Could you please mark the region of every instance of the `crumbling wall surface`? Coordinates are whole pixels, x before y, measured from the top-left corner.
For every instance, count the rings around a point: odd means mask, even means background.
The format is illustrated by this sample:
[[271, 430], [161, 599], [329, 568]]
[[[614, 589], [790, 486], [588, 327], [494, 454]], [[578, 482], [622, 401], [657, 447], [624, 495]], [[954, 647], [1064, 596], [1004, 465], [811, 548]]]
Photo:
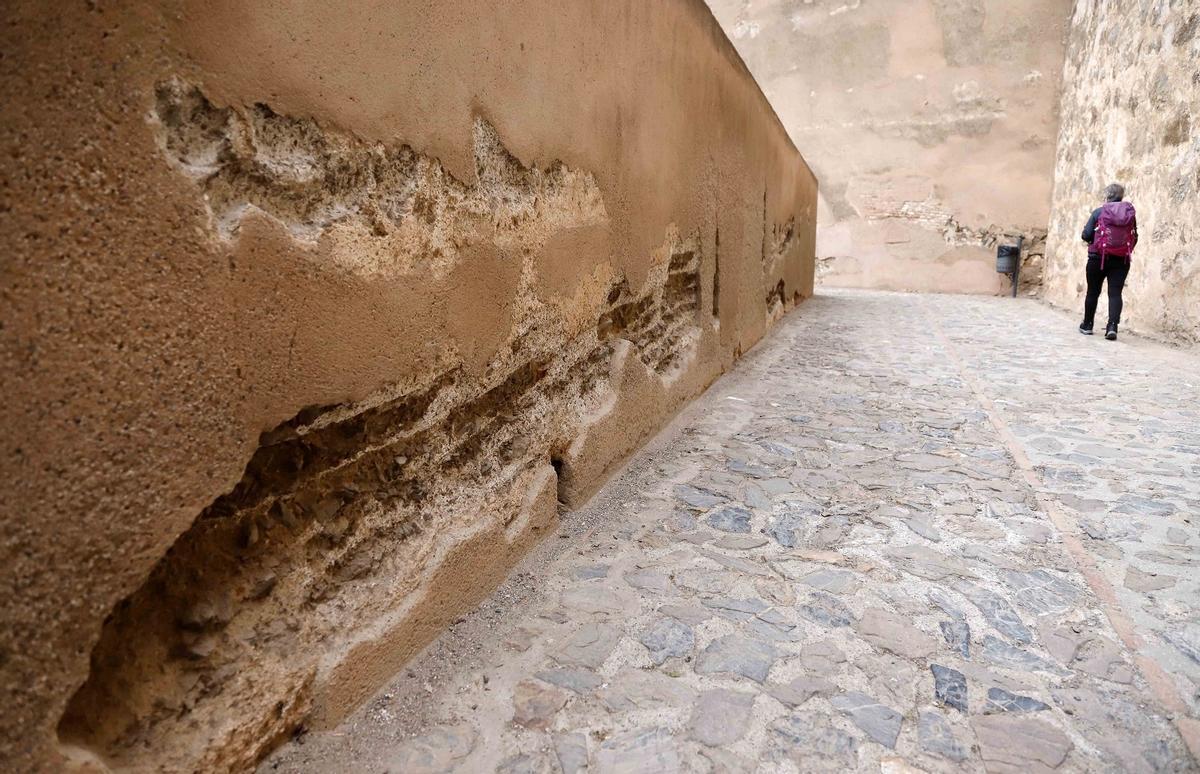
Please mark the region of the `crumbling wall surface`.
[[1047, 223], [1057, 127], [1056, 106], [1070, 0], [711, 0], [710, 5], [821, 180], [817, 246], [819, 282], [831, 285], [919, 291], [993, 293], [1005, 289], [1007, 280], [995, 273], [995, 243], [1025, 234], [1027, 244], [1035, 242]]
[[[1200, 4], [1193, 2], [1112, 1], [1079, 0], [1073, 17], [1063, 77], [1065, 85], [1046, 262], [1044, 296], [1052, 303], [1080, 311], [1085, 285], [1086, 247], [1079, 237], [1090, 212], [1103, 201], [1103, 189], [1109, 182], [1121, 182], [1138, 212], [1139, 239], [1124, 292], [1123, 326], [1156, 337], [1192, 344], [1200, 342], [1200, 175]], [[1105, 323], [1103, 298], [1098, 322]]]
[[528, 547], [813, 288], [816, 181], [708, 9], [697, 0], [386, 3], [139, 1], [117, 4], [6, 3], [1, 28], [3, 304], [0, 426], [4, 427], [0, 611], [0, 769], [245, 770], [298, 726], [334, 723], [497, 582]]

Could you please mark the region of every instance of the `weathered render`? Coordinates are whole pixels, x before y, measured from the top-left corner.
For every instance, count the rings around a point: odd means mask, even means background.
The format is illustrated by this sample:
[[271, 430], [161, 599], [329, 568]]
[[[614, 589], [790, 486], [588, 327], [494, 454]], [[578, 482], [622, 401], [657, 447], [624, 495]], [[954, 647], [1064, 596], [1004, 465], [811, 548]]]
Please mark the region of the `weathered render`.
[[3, 274], [3, 481], [0, 656], [0, 769], [18, 771], [71, 767], [169, 771], [245, 769], [303, 723], [316, 728], [340, 719], [436, 633], [482, 597], [565, 509], [584, 500], [626, 457], [812, 289], [817, 183], [714, 18], [700, 0], [387, 3], [141, 1], [119, 4], [6, 3], [0, 42]]
[[[1142, 333], [1194, 344], [1200, 341], [1200, 169], [1200, 5], [1194, 2], [1159, 2], [1148, 0], [1122, 0], [1100, 4], [1092, 0], [1079, 0], [1073, 17], [1063, 78], [1065, 82], [1045, 280], [1045, 297], [1054, 304], [1074, 308], [1082, 307], [1086, 252], [1079, 235], [1090, 212], [1102, 201], [1102, 190], [1108, 182], [1121, 182], [1138, 211], [1139, 239], [1124, 293], [1123, 326]], [[1105, 324], [1103, 300], [1098, 323]]]
[[817, 246], [819, 281], [833, 285], [905, 290], [991, 293], [1003, 288], [1005, 280], [994, 272], [996, 239], [1025, 233], [1030, 254], [1026, 278], [1037, 283], [1049, 206], [1056, 132], [1056, 105], [1069, 0], [708, 0], [792, 135], [821, 180]]

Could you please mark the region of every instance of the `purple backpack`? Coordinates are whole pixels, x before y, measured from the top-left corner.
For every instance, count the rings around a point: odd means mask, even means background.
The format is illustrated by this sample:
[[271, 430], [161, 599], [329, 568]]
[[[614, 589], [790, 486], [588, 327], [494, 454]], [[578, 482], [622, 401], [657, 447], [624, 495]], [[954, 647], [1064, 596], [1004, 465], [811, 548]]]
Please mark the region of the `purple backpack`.
[[1096, 227], [1091, 250], [1101, 255], [1101, 268], [1103, 268], [1105, 257], [1111, 255], [1129, 258], [1137, 242], [1135, 212], [1134, 206], [1127, 201], [1105, 203], [1101, 208]]

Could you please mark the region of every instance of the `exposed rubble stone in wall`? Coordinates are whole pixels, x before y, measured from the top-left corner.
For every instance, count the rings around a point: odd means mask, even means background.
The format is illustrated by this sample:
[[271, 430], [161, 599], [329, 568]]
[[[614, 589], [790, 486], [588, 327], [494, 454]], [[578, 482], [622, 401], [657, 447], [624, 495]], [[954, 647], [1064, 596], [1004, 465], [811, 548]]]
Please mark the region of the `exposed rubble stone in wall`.
[[[796, 223], [792, 219], [784, 224], [771, 224], [769, 234], [766, 230], [766, 224], [771, 222], [765, 215], [764, 211], [763, 277], [778, 277], [781, 268], [794, 246], [797, 235]], [[773, 321], [778, 319], [786, 309], [789, 301], [786, 281], [782, 278], [769, 287], [765, 298], [768, 320]], [[793, 291], [793, 301], [799, 301], [798, 291]]]
[[1064, 90], [1045, 288], [1048, 301], [1074, 309], [1082, 304], [1086, 250], [1079, 236], [1090, 212], [1101, 203], [1104, 185], [1120, 181], [1138, 212], [1139, 240], [1125, 288], [1122, 323], [1134, 330], [1183, 342], [1200, 343], [1200, 187], [1200, 11], [1195, 4], [1124, 0], [1102, 4], [1089, 0], [1079, 0], [1073, 18], [1064, 73]]
[[[1006, 0], [889, 0], [867, 3], [824, 0], [708, 0], [790, 131], [821, 177], [818, 242], [819, 278], [826, 284], [892, 289], [990, 293], [1008, 289], [1005, 280], [994, 272], [994, 239], [998, 235], [1034, 234], [1044, 228], [1049, 208], [1049, 172], [1053, 164], [1058, 76], [1070, 0], [1015, 6]], [[1034, 264], [1028, 273], [1031, 283], [1040, 275]]]
[[698, 240], [694, 239], [685, 244], [679, 241], [677, 235], [671, 235], [670, 256], [664, 284], [632, 298], [628, 283], [623, 280], [613, 287], [608, 297], [611, 307], [601, 315], [596, 328], [597, 339], [602, 342], [617, 339], [627, 340], [636, 346], [639, 358], [650, 368], [662, 376], [669, 377], [677, 372], [691, 346], [696, 342], [698, 331], [696, 320], [702, 301], [699, 267]]
[[260, 102], [245, 112], [214, 106], [196, 87], [173, 78], [157, 86], [154, 116], [162, 128], [160, 143], [172, 161], [202, 184], [214, 225], [223, 239], [233, 238], [245, 214], [253, 208], [282, 222], [297, 239], [313, 241], [338, 224], [359, 226], [406, 259], [392, 266], [350, 264], [350, 268], [366, 271], [442, 270], [457, 259], [462, 249], [485, 241], [503, 245], [526, 244], [540, 232], [598, 224], [607, 218], [595, 179], [558, 163], [545, 170], [523, 167], [502, 145], [493, 127], [481, 117], [474, 120], [474, 151], [477, 181], [473, 186], [456, 180], [441, 164], [406, 147], [390, 148], [322, 130], [314, 121], [279, 115]]

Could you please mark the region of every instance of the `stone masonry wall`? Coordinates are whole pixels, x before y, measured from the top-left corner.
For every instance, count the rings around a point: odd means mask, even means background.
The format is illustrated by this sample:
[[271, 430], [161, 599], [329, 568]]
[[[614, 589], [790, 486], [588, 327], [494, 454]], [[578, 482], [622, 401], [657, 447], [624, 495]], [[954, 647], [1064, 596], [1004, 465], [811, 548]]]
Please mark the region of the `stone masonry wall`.
[[[1057, 97], [1070, 0], [709, 0], [711, 6], [779, 113], [791, 135], [821, 179], [817, 245], [819, 281], [831, 285], [907, 290], [991, 293], [1007, 288], [1007, 280], [994, 272], [996, 241], [1023, 233], [1035, 249], [1044, 234], [1048, 214], [1057, 122]], [[1022, 283], [1037, 280], [1039, 256], [1033, 255]]]
[[[1075, 7], [1063, 77], [1065, 84], [1045, 276], [1045, 296], [1051, 303], [1077, 310], [1082, 306], [1086, 250], [1079, 236], [1089, 214], [1102, 200], [1102, 190], [1108, 182], [1121, 182], [1138, 211], [1139, 239], [1124, 294], [1123, 326], [1150, 335], [1193, 344], [1200, 342], [1200, 171], [1200, 6], [1196, 2], [1155, 0], [1080, 0]], [[1097, 323], [1105, 324], [1105, 302], [1103, 297]]]
[[0, 330], [0, 474], [7, 488], [0, 505], [0, 770], [245, 771], [295, 729], [333, 724], [495, 585], [519, 557], [813, 289], [816, 181], [707, 7], [698, 0], [642, 0], [318, 4], [287, 0], [240, 3], [141, 0], [118, 4], [7, 3], [0, 32], [4, 322]]

